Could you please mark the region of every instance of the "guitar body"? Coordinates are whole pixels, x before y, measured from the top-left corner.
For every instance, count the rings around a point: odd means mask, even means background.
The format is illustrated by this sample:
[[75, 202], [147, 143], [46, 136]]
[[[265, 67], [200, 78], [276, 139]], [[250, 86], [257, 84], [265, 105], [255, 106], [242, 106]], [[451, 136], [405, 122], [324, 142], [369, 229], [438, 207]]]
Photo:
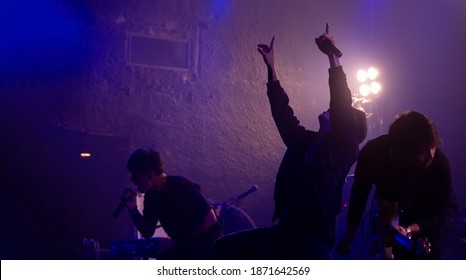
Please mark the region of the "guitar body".
[[390, 202], [385, 199], [381, 198], [379, 200], [379, 238], [382, 242], [382, 249], [381, 247], [382, 258], [391, 260], [396, 258], [394, 251], [398, 251], [411, 258], [418, 258], [430, 254], [431, 249], [431, 245], [426, 237], [419, 237], [415, 239], [411, 239], [401, 233], [397, 229], [399, 226], [399, 202]]

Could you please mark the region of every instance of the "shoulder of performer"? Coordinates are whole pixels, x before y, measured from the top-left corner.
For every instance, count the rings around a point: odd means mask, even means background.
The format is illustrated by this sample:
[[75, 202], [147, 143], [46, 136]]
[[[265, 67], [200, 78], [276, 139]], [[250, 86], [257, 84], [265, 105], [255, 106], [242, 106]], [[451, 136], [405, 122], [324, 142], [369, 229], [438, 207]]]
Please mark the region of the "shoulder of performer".
[[200, 186], [197, 184], [196, 184], [189, 179], [185, 177], [181, 176], [168, 176], [167, 179], [170, 185], [171, 185], [183, 188], [189, 187], [193, 188], [198, 191], [200, 191]]

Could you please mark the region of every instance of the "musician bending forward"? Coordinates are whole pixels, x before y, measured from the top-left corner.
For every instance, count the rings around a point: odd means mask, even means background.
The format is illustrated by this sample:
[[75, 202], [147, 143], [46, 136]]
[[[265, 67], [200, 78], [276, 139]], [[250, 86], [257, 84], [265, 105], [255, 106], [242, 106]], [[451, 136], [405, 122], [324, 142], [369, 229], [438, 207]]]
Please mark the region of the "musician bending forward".
[[[347, 231], [337, 246], [337, 252], [344, 254], [350, 252], [349, 247], [354, 238], [356, 230], [361, 220], [372, 185], [375, 184], [380, 201], [385, 205], [394, 208], [395, 213], [391, 213], [399, 216], [399, 224], [387, 225], [393, 231], [414, 240], [419, 237], [427, 237], [431, 245], [431, 254], [418, 254], [395, 242], [391, 244], [393, 249], [392, 256], [396, 259], [437, 259], [442, 258], [457, 212], [456, 196], [452, 187], [449, 163], [446, 156], [439, 147], [440, 143], [435, 125], [424, 115], [415, 111], [410, 111], [396, 116], [393, 122], [390, 126], [388, 134], [383, 135], [368, 142], [361, 150], [356, 168], [354, 182], [352, 187], [347, 220]], [[385, 238], [389, 237], [386, 231]]]
[[131, 175], [131, 181], [136, 185], [138, 192], [145, 193], [143, 215], [137, 210], [134, 192], [130, 189], [126, 189], [122, 196], [122, 200], [127, 200], [126, 205], [134, 223], [140, 233], [146, 238], [152, 238], [159, 221], [174, 244], [161, 254], [157, 259], [213, 259], [213, 242], [223, 235], [221, 226], [220, 226], [210, 204], [200, 191], [200, 186], [181, 176], [171, 176], [164, 173], [161, 155], [157, 151], [138, 149], [129, 158], [127, 168]]

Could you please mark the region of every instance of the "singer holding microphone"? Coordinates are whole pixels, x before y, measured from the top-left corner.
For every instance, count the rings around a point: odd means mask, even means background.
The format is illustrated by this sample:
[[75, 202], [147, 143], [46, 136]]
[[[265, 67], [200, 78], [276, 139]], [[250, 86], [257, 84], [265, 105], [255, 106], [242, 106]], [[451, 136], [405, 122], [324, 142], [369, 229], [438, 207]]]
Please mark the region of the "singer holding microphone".
[[152, 237], [159, 222], [174, 244], [159, 255], [156, 259], [182, 259], [186, 260], [201, 259], [213, 259], [213, 242], [223, 235], [221, 227], [213, 210], [212, 206], [200, 191], [200, 186], [183, 177], [167, 175], [164, 171], [162, 157], [157, 151], [142, 149], [137, 149], [130, 156], [126, 167], [131, 174], [131, 180], [136, 187], [138, 192], [144, 194], [144, 209], [142, 214], [137, 208], [135, 192], [130, 188], [125, 189], [122, 195], [120, 204], [115, 211], [114, 217], [117, 217], [122, 208], [126, 207], [136, 227], [144, 238]]
[[346, 77], [339, 60], [342, 54], [335, 45], [335, 41], [329, 33], [328, 23], [325, 33], [315, 39], [318, 49], [328, 57], [330, 63], [329, 74], [330, 98], [330, 108], [318, 116], [320, 131], [308, 130], [300, 124], [289, 104], [289, 98], [279, 81], [274, 65], [274, 49], [275, 35], [269, 45], [259, 44], [257, 49], [261, 55], [268, 70], [267, 94], [271, 108], [272, 116], [282, 139], [287, 148], [276, 177], [274, 195], [275, 209], [272, 220], [277, 224], [268, 228], [262, 228], [240, 233], [235, 236], [226, 236], [216, 242], [216, 257], [223, 259], [330, 259], [335, 237], [336, 217], [340, 211], [343, 184], [350, 169], [357, 159], [360, 143], [366, 138], [367, 124], [365, 113], [352, 107], [351, 93], [347, 85]]

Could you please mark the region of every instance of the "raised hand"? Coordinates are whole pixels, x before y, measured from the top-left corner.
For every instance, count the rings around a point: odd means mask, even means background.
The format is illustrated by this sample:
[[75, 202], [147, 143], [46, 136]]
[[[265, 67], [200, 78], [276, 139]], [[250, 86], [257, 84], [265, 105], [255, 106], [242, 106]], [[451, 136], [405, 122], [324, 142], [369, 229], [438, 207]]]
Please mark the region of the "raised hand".
[[336, 47], [335, 41], [333, 37], [329, 33], [329, 25], [327, 22], [326, 26], [326, 30], [324, 34], [315, 39], [315, 41], [319, 49], [325, 54], [329, 56], [332, 55], [336, 55], [336, 56], [341, 58], [342, 54]]
[[258, 44], [258, 48], [257, 49], [262, 56], [265, 63], [269, 69], [273, 69], [274, 67], [274, 50], [273, 48], [275, 37], [274, 35], [273, 38], [271, 40], [270, 45], [262, 44]]

